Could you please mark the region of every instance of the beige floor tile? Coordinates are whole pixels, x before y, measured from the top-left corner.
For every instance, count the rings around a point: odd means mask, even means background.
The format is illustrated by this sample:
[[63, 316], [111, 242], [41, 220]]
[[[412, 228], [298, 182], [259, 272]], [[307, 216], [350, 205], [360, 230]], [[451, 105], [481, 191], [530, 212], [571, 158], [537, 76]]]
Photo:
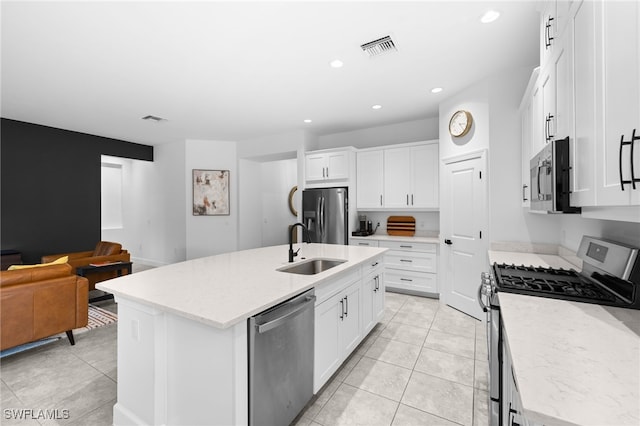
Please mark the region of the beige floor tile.
[[475, 344], [475, 339], [469, 336], [462, 336], [431, 329], [424, 343], [424, 346], [429, 348], [462, 356], [469, 358], [474, 358]]
[[344, 381], [347, 384], [396, 401], [400, 401], [411, 374], [411, 370], [369, 358], [363, 357], [353, 369]]
[[403, 404], [400, 404], [393, 421], [392, 426], [458, 426], [458, 424], [434, 415]]
[[358, 362], [359, 362], [363, 355], [355, 351], [347, 360], [345, 360], [335, 375], [335, 380], [342, 382], [348, 375]]
[[117, 401], [115, 400], [106, 403], [95, 409], [86, 415], [69, 423], [68, 425], [79, 426], [85, 426], [89, 425], [94, 426], [109, 426], [113, 424], [113, 407]]
[[371, 347], [365, 354], [365, 356], [371, 358], [382, 361], [402, 367], [412, 369], [414, 366], [420, 352], [421, 347], [416, 345], [406, 343], [379, 337]]
[[472, 387], [474, 382], [474, 359], [464, 357], [445, 352], [434, 350], [424, 347], [415, 365], [415, 370], [441, 378]]
[[422, 328], [429, 329], [431, 326], [435, 316], [435, 313], [431, 312], [416, 312], [400, 310], [393, 317], [390, 321], [398, 322]]
[[443, 310], [441, 308], [437, 314], [430, 327], [435, 330], [452, 334], [475, 338], [475, 326], [472, 319], [470, 320], [462, 318], [457, 315], [446, 314], [442, 314]]
[[381, 333], [380, 336], [388, 339], [414, 344], [421, 344], [427, 338], [428, 330], [424, 328], [416, 327], [411, 325], [393, 321], [390, 321]]
[[476, 337], [475, 342], [475, 358], [481, 360], [487, 360], [488, 358], [488, 343], [486, 339], [477, 339]]
[[471, 425], [473, 413], [473, 388], [433, 376], [416, 371], [414, 371], [405, 391], [401, 403], [452, 421], [464, 425]]
[[425, 312], [436, 313], [440, 307], [440, 303], [438, 299], [423, 297], [410, 296], [406, 303], [402, 307], [403, 310], [419, 313]]
[[398, 403], [385, 398], [351, 386], [343, 383], [339, 387], [331, 398], [314, 419], [314, 421], [325, 426], [356, 425], [365, 425], [370, 426], [383, 425], [387, 426], [391, 424], [398, 405]]
[[303, 411], [302, 416], [307, 418], [312, 419], [319, 413], [322, 408], [328, 401], [338, 388], [342, 382], [338, 380], [332, 379], [321, 389], [315, 397], [307, 406]]

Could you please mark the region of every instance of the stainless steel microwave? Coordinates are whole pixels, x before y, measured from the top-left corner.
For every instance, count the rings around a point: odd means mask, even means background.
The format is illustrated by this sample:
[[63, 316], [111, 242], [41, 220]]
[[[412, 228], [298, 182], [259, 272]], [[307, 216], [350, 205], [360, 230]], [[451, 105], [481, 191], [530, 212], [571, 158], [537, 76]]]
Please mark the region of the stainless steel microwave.
[[531, 199], [530, 208], [531, 212], [550, 213], [579, 213], [582, 209], [570, 206], [570, 171], [569, 138], [551, 141], [530, 161], [531, 191]]

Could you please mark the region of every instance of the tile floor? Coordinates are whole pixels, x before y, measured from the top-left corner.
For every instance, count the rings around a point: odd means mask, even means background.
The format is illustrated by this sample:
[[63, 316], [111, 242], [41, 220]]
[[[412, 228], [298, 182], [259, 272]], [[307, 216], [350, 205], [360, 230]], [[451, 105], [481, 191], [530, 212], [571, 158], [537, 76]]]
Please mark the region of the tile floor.
[[488, 373], [486, 335], [483, 323], [442, 304], [437, 300], [387, 292], [385, 317], [308, 405], [297, 419], [298, 426], [366, 425], [425, 425], [488, 425]]
[[[434, 300], [387, 292], [385, 317], [306, 408], [296, 421], [298, 425], [328, 426], [346, 424], [380, 425], [487, 425], [487, 371], [485, 333], [481, 323]], [[76, 335], [76, 346], [70, 346], [66, 338], [48, 345], [4, 358], [0, 362], [2, 425], [111, 425], [112, 409], [116, 399], [116, 325], [109, 325]], [[10, 409], [68, 410], [68, 417], [61, 411], [58, 420], [42, 419], [17, 420], [8, 415]], [[117, 305], [110, 301], [98, 303], [102, 307], [117, 312]]]

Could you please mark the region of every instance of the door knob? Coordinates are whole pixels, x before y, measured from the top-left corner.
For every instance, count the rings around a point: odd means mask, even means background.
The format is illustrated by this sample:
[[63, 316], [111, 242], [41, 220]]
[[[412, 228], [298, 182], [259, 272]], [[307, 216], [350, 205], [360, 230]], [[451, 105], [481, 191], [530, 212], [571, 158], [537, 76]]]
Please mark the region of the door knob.
[[445, 244], [450, 245], [452, 245], [452, 241], [450, 239], [446, 239], [444, 240]]

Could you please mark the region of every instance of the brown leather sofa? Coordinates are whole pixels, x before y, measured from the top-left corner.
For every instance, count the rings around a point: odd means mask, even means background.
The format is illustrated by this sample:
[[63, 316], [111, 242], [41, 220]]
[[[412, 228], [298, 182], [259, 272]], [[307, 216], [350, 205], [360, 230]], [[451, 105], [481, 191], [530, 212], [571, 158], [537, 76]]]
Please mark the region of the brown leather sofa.
[[[130, 253], [126, 250], [122, 249], [122, 245], [118, 243], [105, 241], [100, 241], [93, 250], [78, 252], [46, 255], [41, 258], [42, 263], [48, 263], [67, 255], [69, 257], [67, 262], [73, 269], [74, 274], [78, 267], [86, 266], [97, 263], [114, 262], [120, 261], [123, 262], [130, 262]], [[94, 290], [96, 283], [117, 277], [118, 271], [109, 271], [107, 272], [96, 272], [87, 276], [89, 284], [89, 291]], [[127, 270], [123, 269], [121, 274], [127, 274]]]
[[47, 266], [0, 272], [0, 350], [31, 342], [63, 332], [66, 332], [71, 344], [75, 344], [72, 331], [74, 329], [86, 326], [88, 322], [88, 282], [86, 278], [77, 276], [69, 264], [57, 264]]

